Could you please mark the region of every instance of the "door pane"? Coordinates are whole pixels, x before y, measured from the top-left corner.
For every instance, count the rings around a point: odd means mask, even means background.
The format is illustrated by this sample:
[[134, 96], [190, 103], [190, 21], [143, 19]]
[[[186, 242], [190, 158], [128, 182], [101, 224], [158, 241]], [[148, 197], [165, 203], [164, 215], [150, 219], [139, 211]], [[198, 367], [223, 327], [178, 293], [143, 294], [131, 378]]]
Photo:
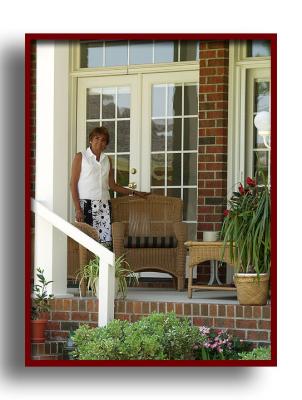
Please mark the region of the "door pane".
[[127, 65], [128, 63], [128, 42], [126, 41], [116, 41], [112, 42], [105, 42], [105, 66], [114, 66]]
[[154, 194], [164, 196], [165, 194], [165, 189], [163, 188], [153, 188], [152, 190], [151, 188], [151, 193]]
[[184, 214], [184, 220], [189, 221], [196, 221], [197, 217], [197, 189], [193, 188], [191, 188], [185, 189], [187, 188], [183, 189], [183, 194]]
[[182, 125], [182, 119], [180, 118], [174, 118], [172, 119], [167, 119], [167, 150], [169, 151], [173, 151], [181, 150]]
[[165, 102], [166, 94], [166, 87], [163, 85], [153, 85], [152, 92], [152, 117], [165, 117], [166, 115], [166, 111], [165, 113], [166, 107], [166, 100]]
[[[268, 177], [268, 166], [269, 152], [266, 150], [262, 151], [260, 151], [254, 152], [254, 172], [262, 170], [266, 178]], [[260, 184], [264, 183], [260, 181], [259, 184]]]
[[152, 155], [151, 156], [151, 185], [154, 186], [164, 186], [165, 184], [165, 154], [154, 154]]
[[102, 124], [103, 126], [107, 128], [109, 133], [110, 139], [109, 143], [106, 148], [106, 153], [114, 153], [115, 151], [115, 121], [104, 121]]
[[257, 112], [264, 111], [269, 111], [270, 107], [270, 82], [266, 81], [256, 81], [255, 84], [255, 109]]
[[197, 115], [198, 113], [198, 94], [197, 85], [193, 85], [187, 84], [184, 87], [184, 114], [187, 115]]
[[195, 241], [197, 240], [197, 224], [195, 223], [189, 223], [187, 224], [188, 228], [188, 240]]
[[154, 50], [154, 63], [174, 62], [178, 61], [178, 41], [155, 41]]
[[197, 118], [185, 118], [184, 121], [184, 150], [196, 150], [197, 148], [198, 126], [198, 122]]
[[117, 113], [118, 118], [130, 118], [130, 98], [131, 100], [130, 93], [130, 88], [126, 87], [124, 88], [118, 88], [117, 93]]
[[167, 188], [167, 196], [169, 196], [174, 197], [181, 198], [181, 189], [179, 188]]
[[100, 127], [100, 121], [97, 121], [93, 122], [86, 122], [86, 145], [88, 148], [89, 144], [89, 135], [94, 128], [99, 127]]
[[131, 41], [130, 44], [130, 64], [148, 64], [153, 63], [153, 41]]
[[152, 125], [151, 130], [151, 147], [152, 151], [165, 151], [165, 120], [163, 119], [157, 119], [151, 121]]
[[183, 172], [183, 185], [196, 185], [197, 179], [197, 154], [195, 153], [184, 153], [183, 155], [184, 159]]
[[169, 85], [168, 88], [167, 110], [167, 115], [170, 116], [178, 116], [182, 114], [182, 85]]
[[115, 112], [116, 96], [116, 92], [114, 88], [105, 88], [107, 89], [103, 89], [102, 98], [102, 119], [110, 119], [115, 118]]
[[117, 121], [117, 152], [130, 152], [130, 122], [129, 120], [127, 121]]
[[86, 118], [89, 119], [100, 119], [100, 93], [101, 93], [100, 89], [96, 89], [92, 88], [91, 89], [87, 89]]
[[116, 156], [117, 160], [117, 164], [116, 166], [117, 172], [116, 177], [116, 181], [119, 185], [124, 186], [128, 186], [129, 182], [129, 155], [118, 155]]
[[167, 154], [167, 185], [170, 186], [180, 186], [181, 184], [181, 154], [179, 153], [172, 153]]

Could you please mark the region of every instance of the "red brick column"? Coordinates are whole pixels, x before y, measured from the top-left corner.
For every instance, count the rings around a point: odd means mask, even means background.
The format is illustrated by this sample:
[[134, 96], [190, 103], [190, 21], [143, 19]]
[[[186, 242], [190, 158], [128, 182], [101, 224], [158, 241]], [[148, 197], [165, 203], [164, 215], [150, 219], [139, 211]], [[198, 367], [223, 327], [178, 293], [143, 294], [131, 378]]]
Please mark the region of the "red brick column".
[[228, 114], [228, 75], [229, 53], [229, 41], [202, 41], [200, 49], [200, 75], [199, 98], [199, 148], [198, 171], [198, 220], [197, 235], [198, 239], [202, 239], [202, 231], [208, 230], [213, 231], [220, 230], [223, 217], [223, 211], [225, 207], [227, 190], [227, 136]]

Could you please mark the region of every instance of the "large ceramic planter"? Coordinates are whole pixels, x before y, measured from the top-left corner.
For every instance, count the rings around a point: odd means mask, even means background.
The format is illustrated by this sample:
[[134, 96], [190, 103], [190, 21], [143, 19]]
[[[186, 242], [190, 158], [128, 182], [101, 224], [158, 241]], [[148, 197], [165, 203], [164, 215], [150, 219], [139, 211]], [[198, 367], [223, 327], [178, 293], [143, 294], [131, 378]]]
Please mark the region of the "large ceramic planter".
[[267, 273], [258, 275], [256, 274], [248, 274], [238, 273], [234, 275], [234, 282], [237, 289], [237, 296], [238, 300], [241, 305], [266, 305], [267, 303], [269, 283], [269, 274]]
[[34, 343], [44, 343], [45, 341], [45, 332], [48, 321], [47, 319], [39, 319], [37, 320], [31, 320], [31, 341]]

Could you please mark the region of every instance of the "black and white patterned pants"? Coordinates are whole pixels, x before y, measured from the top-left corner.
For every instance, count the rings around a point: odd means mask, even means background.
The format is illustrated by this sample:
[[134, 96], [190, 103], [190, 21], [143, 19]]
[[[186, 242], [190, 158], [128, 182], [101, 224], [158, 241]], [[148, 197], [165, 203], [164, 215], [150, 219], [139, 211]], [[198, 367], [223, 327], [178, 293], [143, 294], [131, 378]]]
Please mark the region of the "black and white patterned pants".
[[84, 222], [92, 226], [98, 232], [99, 236], [99, 241], [104, 245], [110, 248], [112, 245], [111, 220], [111, 204], [110, 200], [105, 201], [99, 200], [94, 200], [80, 199], [80, 205], [84, 215]]

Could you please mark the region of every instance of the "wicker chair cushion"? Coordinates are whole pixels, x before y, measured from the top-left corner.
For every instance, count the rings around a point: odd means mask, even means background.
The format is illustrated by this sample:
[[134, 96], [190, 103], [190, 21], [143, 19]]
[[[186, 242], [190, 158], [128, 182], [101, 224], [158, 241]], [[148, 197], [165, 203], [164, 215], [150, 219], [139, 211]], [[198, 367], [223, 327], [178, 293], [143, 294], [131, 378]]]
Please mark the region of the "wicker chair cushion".
[[127, 248], [176, 248], [177, 246], [177, 240], [175, 237], [171, 236], [166, 237], [146, 236], [129, 236], [124, 238], [124, 247]]

